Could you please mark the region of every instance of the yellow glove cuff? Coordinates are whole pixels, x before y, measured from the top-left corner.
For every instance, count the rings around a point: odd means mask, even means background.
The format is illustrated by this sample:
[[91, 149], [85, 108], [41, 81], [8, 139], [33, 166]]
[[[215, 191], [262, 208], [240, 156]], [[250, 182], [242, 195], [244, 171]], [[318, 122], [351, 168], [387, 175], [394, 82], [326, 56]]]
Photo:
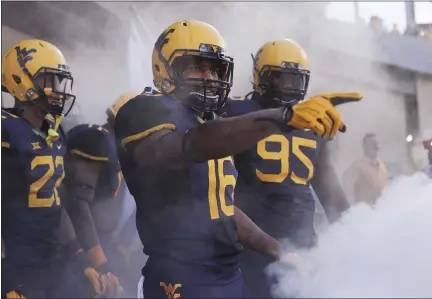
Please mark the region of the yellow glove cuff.
[[104, 264], [107, 263], [107, 260], [101, 245], [96, 245], [87, 251], [87, 256], [92, 263], [95, 268], [98, 268]]

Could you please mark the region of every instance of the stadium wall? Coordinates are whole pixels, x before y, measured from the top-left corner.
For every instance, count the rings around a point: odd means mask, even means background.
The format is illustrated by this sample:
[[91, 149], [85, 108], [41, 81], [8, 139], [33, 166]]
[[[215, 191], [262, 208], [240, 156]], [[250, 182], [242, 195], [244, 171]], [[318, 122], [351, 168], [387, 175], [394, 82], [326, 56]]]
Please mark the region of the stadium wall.
[[381, 157], [386, 164], [397, 163], [406, 172], [412, 171], [405, 140], [407, 133], [407, 125], [405, 119], [405, 95], [415, 95], [415, 83], [409, 74], [390, 70], [387, 66], [372, 61], [368, 59], [361, 59], [341, 53], [331, 53], [328, 57], [324, 56], [322, 51], [318, 54], [311, 50], [311, 63], [312, 75], [310, 90], [310, 94], [315, 94], [320, 92], [343, 91], [358, 91], [364, 93], [364, 99], [358, 103], [347, 104], [339, 108], [347, 125], [348, 129], [346, 133], [339, 135], [335, 141], [330, 143], [335, 164], [338, 173], [342, 174], [351, 163], [363, 155], [362, 138], [368, 132], [376, 133], [381, 141]]
[[422, 137], [427, 138], [432, 138], [432, 136], [426, 134], [432, 134], [432, 76], [428, 75], [418, 74], [416, 77], [416, 82], [417, 96], [419, 112], [419, 120], [420, 130]]

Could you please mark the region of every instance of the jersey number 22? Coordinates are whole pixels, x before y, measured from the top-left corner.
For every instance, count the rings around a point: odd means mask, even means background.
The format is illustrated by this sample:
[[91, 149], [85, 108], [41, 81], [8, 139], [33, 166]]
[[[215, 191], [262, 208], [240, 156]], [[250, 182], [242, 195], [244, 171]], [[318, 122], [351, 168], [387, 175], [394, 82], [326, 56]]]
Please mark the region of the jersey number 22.
[[36, 167], [43, 166], [48, 166], [48, 170], [38, 179], [30, 185], [29, 200], [29, 207], [32, 208], [51, 207], [55, 203], [56, 205], [60, 205], [60, 198], [57, 189], [61, 183], [64, 177], [64, 173], [60, 176], [54, 184], [53, 189], [53, 194], [48, 198], [39, 198], [38, 195], [39, 191], [46, 186], [53, 185], [49, 181], [53, 179], [54, 174], [57, 167], [63, 167], [63, 157], [59, 156], [55, 157], [55, 161], [51, 156], [36, 156], [31, 162], [31, 170], [34, 171]]

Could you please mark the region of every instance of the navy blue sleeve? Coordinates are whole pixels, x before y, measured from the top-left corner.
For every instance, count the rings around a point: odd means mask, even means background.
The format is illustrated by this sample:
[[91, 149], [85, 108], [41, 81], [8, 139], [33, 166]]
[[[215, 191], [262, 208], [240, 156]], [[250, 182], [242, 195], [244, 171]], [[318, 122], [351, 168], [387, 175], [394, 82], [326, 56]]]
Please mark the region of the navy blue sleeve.
[[70, 132], [67, 137], [67, 147], [68, 153], [72, 154], [77, 155], [84, 158], [95, 161], [108, 161], [112, 157], [115, 150], [113, 142], [110, 142], [109, 136], [110, 132], [103, 132], [104, 129], [97, 129], [101, 127], [87, 127], [86, 129], [82, 129], [75, 133], [73, 128]]
[[125, 147], [137, 140], [140, 140], [150, 135], [155, 132], [166, 129], [175, 131], [176, 126], [172, 121], [172, 112], [158, 96], [151, 96], [141, 95], [130, 101], [122, 107], [117, 115], [115, 123], [115, 135], [121, 146]]

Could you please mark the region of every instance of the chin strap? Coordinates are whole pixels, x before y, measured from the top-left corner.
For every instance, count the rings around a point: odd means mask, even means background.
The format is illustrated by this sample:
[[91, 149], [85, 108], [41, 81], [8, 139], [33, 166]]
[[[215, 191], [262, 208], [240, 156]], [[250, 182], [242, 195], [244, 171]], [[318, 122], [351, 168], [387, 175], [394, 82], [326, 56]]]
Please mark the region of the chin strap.
[[55, 118], [55, 122], [54, 126], [48, 129], [48, 136], [46, 137], [46, 141], [49, 146], [52, 147], [55, 141], [57, 141], [60, 137], [60, 136], [57, 131], [58, 131], [60, 124], [64, 118], [64, 115], [62, 114], [56, 117]]

